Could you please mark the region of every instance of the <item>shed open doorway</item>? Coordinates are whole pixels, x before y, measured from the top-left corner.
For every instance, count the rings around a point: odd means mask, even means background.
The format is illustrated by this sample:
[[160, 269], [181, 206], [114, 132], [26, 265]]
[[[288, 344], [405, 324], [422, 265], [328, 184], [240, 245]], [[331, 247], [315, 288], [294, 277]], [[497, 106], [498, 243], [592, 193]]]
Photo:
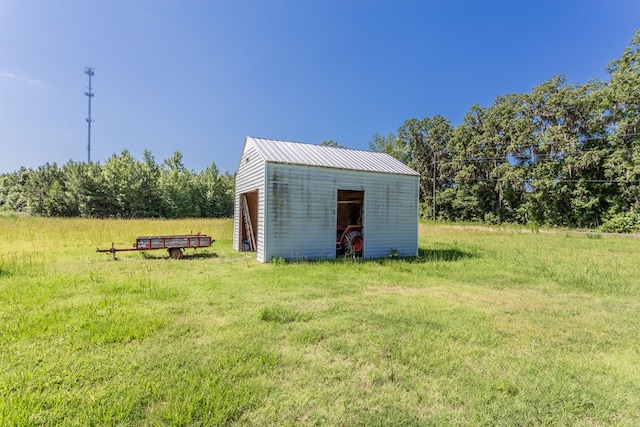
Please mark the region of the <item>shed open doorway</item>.
[[348, 190], [337, 190], [336, 227], [336, 257], [341, 256], [361, 257], [364, 245], [363, 219], [364, 217], [364, 191]]
[[238, 249], [242, 251], [256, 251], [257, 247], [256, 240], [258, 228], [258, 190], [253, 191], [240, 194], [240, 221], [241, 225], [240, 230], [240, 246]]

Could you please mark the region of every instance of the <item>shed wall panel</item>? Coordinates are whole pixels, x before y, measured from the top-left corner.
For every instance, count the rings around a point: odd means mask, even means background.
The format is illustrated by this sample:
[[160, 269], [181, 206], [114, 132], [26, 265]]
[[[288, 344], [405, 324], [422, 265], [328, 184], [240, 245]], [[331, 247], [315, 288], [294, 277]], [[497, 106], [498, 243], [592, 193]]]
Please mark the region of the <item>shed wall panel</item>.
[[289, 259], [302, 259], [335, 258], [336, 213], [337, 189], [364, 191], [364, 242], [363, 257], [370, 258], [388, 256], [393, 248], [402, 256], [416, 255], [418, 247], [417, 235], [418, 231], [418, 177], [416, 176], [280, 164], [268, 164], [266, 169], [264, 238], [268, 241], [262, 262], [278, 257]]
[[254, 147], [250, 144], [245, 146], [236, 177], [236, 182], [234, 206], [234, 232], [233, 243], [236, 250], [241, 248], [240, 236], [242, 224], [240, 224], [240, 194], [258, 190], [258, 225], [254, 224], [254, 228], [257, 228], [256, 242], [257, 258], [260, 262], [265, 262], [264, 255], [264, 198], [265, 162]]

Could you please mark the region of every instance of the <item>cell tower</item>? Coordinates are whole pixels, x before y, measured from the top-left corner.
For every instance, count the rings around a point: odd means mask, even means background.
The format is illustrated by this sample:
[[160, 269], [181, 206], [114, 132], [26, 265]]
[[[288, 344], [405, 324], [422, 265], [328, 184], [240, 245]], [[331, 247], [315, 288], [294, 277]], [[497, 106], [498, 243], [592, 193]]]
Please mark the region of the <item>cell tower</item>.
[[92, 77], [94, 74], [94, 67], [85, 67], [85, 72], [88, 76], [89, 82], [88, 87], [88, 91], [85, 92], [85, 94], [88, 98], [88, 116], [86, 119], [88, 126], [88, 140], [87, 144], [88, 158], [88, 163], [92, 162], [91, 161], [91, 124], [93, 121], [91, 117], [91, 100], [94, 95], [92, 91]]

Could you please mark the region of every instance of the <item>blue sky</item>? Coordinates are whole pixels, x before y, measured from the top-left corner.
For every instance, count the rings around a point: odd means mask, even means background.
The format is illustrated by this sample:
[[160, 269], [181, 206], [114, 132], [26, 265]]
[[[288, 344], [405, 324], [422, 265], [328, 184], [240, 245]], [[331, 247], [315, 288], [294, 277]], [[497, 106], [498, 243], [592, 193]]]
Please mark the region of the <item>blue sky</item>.
[[235, 172], [246, 135], [314, 143], [330, 139], [350, 148], [367, 149], [374, 133], [395, 133], [406, 119], [442, 115], [457, 126], [472, 105], [490, 106], [498, 95], [526, 92], [557, 74], [565, 74], [569, 83], [584, 83], [591, 79], [607, 80], [606, 64], [619, 57], [640, 26], [640, 3], [636, 0], [441, 1], [385, 0], [0, 0], [0, 173], [52, 163], [87, 160], [87, 107], [85, 66], [95, 67], [93, 84], [91, 160], [103, 163], [112, 155], [126, 149], [140, 160], [145, 149], [152, 151], [158, 163], [180, 150], [185, 166], [198, 172], [215, 162], [221, 172]]

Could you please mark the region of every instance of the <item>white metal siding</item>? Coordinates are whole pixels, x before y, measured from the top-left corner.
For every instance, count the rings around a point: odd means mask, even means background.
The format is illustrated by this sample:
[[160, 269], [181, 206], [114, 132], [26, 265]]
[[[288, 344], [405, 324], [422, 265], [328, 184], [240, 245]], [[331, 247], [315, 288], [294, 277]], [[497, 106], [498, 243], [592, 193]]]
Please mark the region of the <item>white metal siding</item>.
[[273, 164], [269, 164], [267, 169], [266, 190], [266, 215], [265, 237], [268, 242], [265, 256], [266, 262], [275, 257], [289, 259], [302, 259], [335, 258], [336, 196], [334, 183], [318, 168]]
[[265, 187], [266, 209], [264, 236], [267, 242], [263, 262], [278, 257], [289, 259], [300, 259], [335, 258], [336, 210], [337, 189], [364, 191], [364, 243], [363, 256], [367, 258], [385, 257], [394, 249], [402, 256], [412, 256], [418, 253], [418, 176], [413, 176], [308, 166], [298, 166], [274, 163], [267, 166]]
[[363, 255], [368, 258], [377, 258], [389, 256], [392, 250], [397, 250], [400, 256], [417, 256], [418, 248], [418, 177], [402, 175], [391, 176], [380, 174], [372, 174], [367, 179], [365, 194], [365, 234]]
[[252, 144], [246, 143], [236, 176], [234, 211], [234, 232], [233, 243], [236, 250], [240, 248], [241, 243], [239, 240], [242, 224], [240, 224], [240, 194], [258, 190], [258, 218], [256, 242], [257, 248], [257, 259], [262, 262], [265, 262], [264, 253], [264, 200], [265, 194], [264, 189], [265, 163], [263, 159]]

